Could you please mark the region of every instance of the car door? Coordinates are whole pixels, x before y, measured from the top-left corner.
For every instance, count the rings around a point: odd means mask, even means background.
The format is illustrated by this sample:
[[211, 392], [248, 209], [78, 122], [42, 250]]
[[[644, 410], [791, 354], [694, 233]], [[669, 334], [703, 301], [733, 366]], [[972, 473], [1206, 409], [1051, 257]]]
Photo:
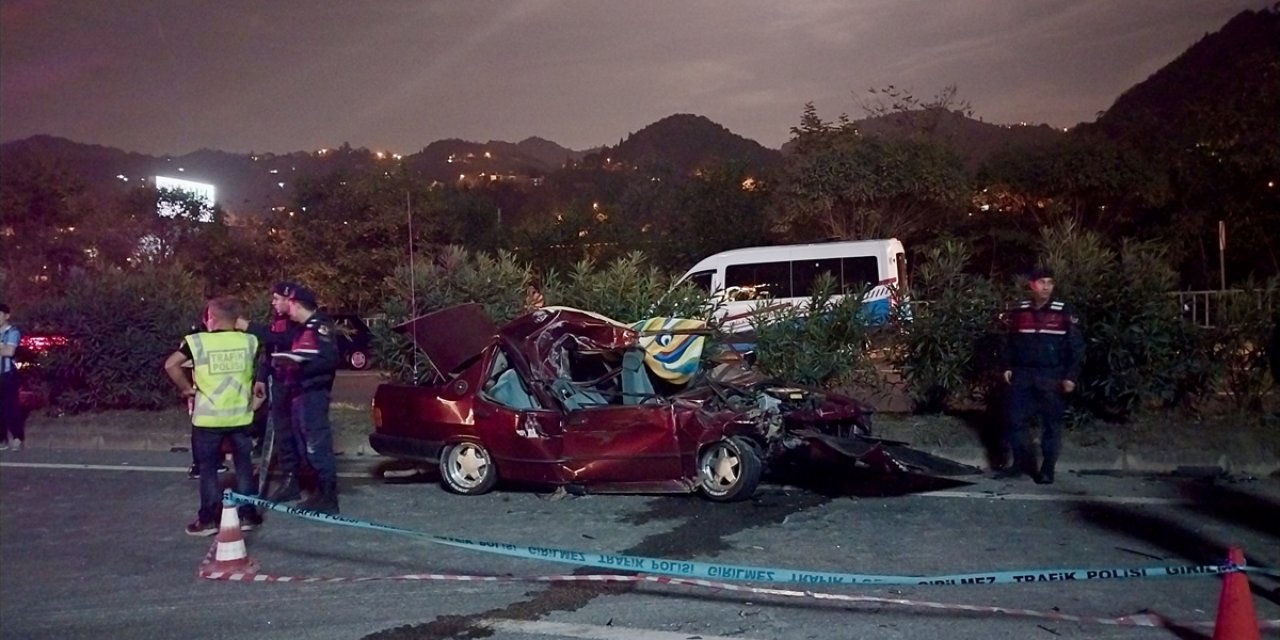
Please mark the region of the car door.
[[564, 463], [580, 482], [638, 482], [681, 478], [679, 452], [672, 407], [665, 403], [648, 405], [607, 405], [581, 408], [567, 413], [564, 428]]
[[508, 356], [499, 348], [490, 355], [485, 382], [477, 394], [473, 409], [476, 430], [498, 465], [499, 474], [506, 479], [515, 481], [560, 484], [566, 482], [564, 471], [559, 463], [562, 457], [563, 414], [558, 407], [544, 407], [515, 369], [510, 366]]

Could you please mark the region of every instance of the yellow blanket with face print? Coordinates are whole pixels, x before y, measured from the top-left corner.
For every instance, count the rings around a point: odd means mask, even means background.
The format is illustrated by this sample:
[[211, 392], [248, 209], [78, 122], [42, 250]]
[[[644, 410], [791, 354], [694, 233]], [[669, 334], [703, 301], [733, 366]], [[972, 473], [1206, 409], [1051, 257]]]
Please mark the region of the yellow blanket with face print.
[[640, 333], [639, 343], [646, 351], [645, 362], [650, 371], [663, 380], [676, 384], [686, 384], [698, 369], [705, 341], [706, 322], [700, 320], [673, 318], [652, 318], [635, 324], [633, 328]]

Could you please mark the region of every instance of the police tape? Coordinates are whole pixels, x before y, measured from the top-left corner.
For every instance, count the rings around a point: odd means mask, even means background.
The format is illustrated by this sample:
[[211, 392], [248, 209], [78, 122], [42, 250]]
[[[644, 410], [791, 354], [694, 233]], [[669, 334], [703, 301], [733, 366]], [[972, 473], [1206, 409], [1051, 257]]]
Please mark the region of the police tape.
[[[864, 596], [760, 587], [722, 582], [667, 576], [607, 574], [581, 575], [496, 576], [449, 574], [412, 574], [366, 577], [320, 577], [286, 576], [236, 572], [220, 572], [200, 570], [200, 577], [215, 581], [254, 583], [297, 583], [301, 584], [390, 581], [420, 582], [433, 581], [491, 583], [644, 583], [693, 587], [758, 595], [798, 598], [847, 604], [867, 604], [1036, 618], [1056, 621], [1132, 627], [1213, 628], [1214, 621], [1175, 621], [1153, 613], [1140, 613], [1112, 618], [1081, 616], [1051, 611], [981, 605], [975, 605], [873, 596]], [[1280, 629], [1280, 620], [1259, 620], [1259, 629]]]
[[407, 536], [443, 545], [505, 556], [570, 564], [618, 571], [646, 573], [689, 578], [766, 583], [825, 585], [947, 585], [1024, 584], [1050, 582], [1147, 578], [1214, 576], [1237, 572], [1250, 572], [1278, 577], [1280, 572], [1243, 565], [1234, 564], [1023, 570], [920, 576], [902, 576], [813, 571], [768, 567], [731, 565], [513, 544], [436, 535], [384, 524], [288, 506], [226, 490], [224, 498], [238, 504], [248, 504], [272, 511], [310, 520]]

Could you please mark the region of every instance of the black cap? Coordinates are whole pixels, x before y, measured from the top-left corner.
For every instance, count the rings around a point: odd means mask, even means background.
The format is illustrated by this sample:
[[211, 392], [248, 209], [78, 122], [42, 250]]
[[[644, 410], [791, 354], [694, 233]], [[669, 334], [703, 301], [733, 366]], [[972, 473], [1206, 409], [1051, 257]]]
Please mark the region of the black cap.
[[11, 313], [10, 308], [7, 304], [1, 303], [0, 304], [0, 313], [9, 314]]
[[1045, 278], [1053, 278], [1054, 276], [1053, 271], [1046, 267], [1037, 266], [1028, 273], [1028, 280], [1033, 281]]
[[275, 284], [272, 289], [272, 293], [285, 297], [290, 297], [292, 290], [298, 287], [296, 283], [286, 281], [282, 281]]
[[289, 299], [305, 303], [313, 307], [317, 305], [315, 294], [311, 290], [299, 285], [294, 285], [290, 290], [288, 294]]

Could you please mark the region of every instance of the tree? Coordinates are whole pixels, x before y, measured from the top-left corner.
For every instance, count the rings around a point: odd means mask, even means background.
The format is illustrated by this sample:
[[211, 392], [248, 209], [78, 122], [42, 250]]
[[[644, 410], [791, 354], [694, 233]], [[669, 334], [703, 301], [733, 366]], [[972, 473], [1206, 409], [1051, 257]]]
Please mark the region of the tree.
[[84, 186], [76, 176], [61, 166], [30, 155], [22, 155], [9, 162], [0, 173], [0, 236], [4, 237], [5, 248], [3, 262], [10, 290], [8, 294], [18, 298], [35, 299], [55, 294], [65, 288], [71, 276], [84, 267], [86, 256], [82, 234], [77, 232], [89, 208]]
[[1134, 232], [1147, 213], [1164, 205], [1170, 198], [1169, 185], [1165, 174], [1138, 152], [1126, 146], [1094, 135], [1074, 134], [1047, 146], [1029, 147], [1007, 152], [992, 159], [979, 175], [989, 215], [1015, 216], [1019, 225], [1025, 228], [1038, 228], [1054, 224], [1065, 218], [1076, 220], [1086, 227], [1113, 234]]
[[446, 201], [426, 181], [402, 170], [397, 172], [336, 172], [317, 179], [299, 181], [294, 194], [294, 206], [273, 218], [273, 233], [283, 260], [283, 272], [291, 278], [313, 288], [325, 306], [361, 310], [376, 307], [385, 296], [384, 277], [405, 261], [410, 249], [449, 242], [456, 236], [447, 217]]
[[969, 195], [968, 183], [958, 158], [949, 149], [924, 139], [865, 137], [844, 116], [835, 124], [822, 121], [810, 103], [806, 108], [799, 127], [792, 129], [794, 152], [787, 157], [778, 191], [783, 202], [775, 222], [796, 240], [809, 240], [827, 236], [845, 239], [895, 237], [912, 240], [929, 230], [944, 227], [962, 212]]

